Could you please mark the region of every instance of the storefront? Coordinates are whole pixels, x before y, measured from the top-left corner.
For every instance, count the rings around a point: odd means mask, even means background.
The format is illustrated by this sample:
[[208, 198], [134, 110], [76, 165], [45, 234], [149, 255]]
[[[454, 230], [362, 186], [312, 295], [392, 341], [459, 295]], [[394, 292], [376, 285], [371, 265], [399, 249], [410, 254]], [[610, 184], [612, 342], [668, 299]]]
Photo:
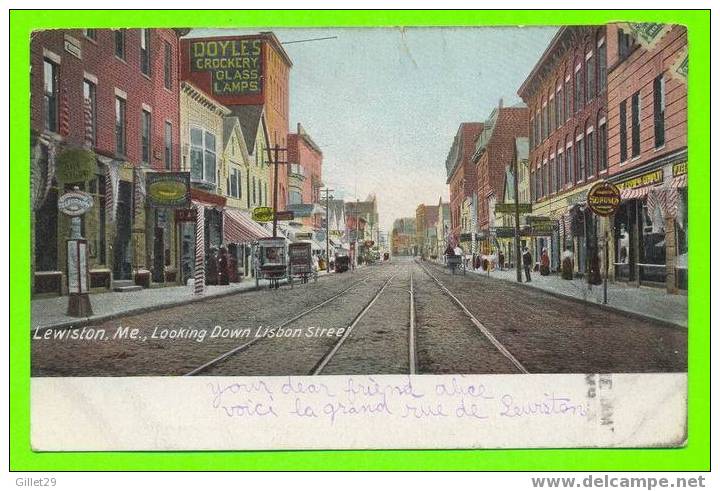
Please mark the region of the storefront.
[[686, 161], [656, 166], [650, 165], [628, 177], [619, 176], [617, 185], [621, 192], [622, 202], [613, 220], [614, 279], [634, 284], [666, 288], [670, 292], [687, 290], [687, 273], [688, 234]]

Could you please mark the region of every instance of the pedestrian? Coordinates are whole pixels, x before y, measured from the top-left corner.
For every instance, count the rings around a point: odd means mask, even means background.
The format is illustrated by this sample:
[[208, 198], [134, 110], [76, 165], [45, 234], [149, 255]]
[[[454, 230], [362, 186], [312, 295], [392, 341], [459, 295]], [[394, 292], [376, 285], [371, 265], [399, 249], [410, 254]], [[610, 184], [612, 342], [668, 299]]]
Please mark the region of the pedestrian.
[[501, 249], [498, 253], [498, 260], [499, 268], [502, 272], [504, 270], [505, 258], [504, 254], [503, 253]]
[[550, 261], [548, 253], [547, 248], [543, 248], [542, 250], [540, 262], [540, 273], [543, 277], [549, 275], [550, 271]]
[[562, 271], [561, 275], [562, 279], [569, 280], [573, 280], [573, 268], [574, 270], [573, 253], [567, 247], [562, 254]]
[[532, 257], [527, 247], [526, 246], [523, 250], [522, 260], [526, 278], [526, 282], [531, 282], [530, 270], [532, 263]]
[[219, 252], [217, 262], [218, 271], [217, 274], [217, 285], [229, 285], [230, 281], [229, 280], [230, 273], [229, 268], [229, 258], [227, 253], [227, 249], [223, 246], [219, 247]]

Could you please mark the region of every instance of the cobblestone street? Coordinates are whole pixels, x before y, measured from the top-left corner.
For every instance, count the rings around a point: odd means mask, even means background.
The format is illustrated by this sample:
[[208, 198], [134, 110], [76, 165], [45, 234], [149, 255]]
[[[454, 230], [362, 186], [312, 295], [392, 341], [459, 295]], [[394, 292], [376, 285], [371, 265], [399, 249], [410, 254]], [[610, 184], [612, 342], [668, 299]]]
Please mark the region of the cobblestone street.
[[[687, 331], [605, 310], [592, 304], [563, 299], [501, 280], [475, 275], [454, 275], [437, 265], [398, 257], [391, 262], [362, 268], [355, 273], [334, 274], [316, 283], [249, 292], [122, 317], [82, 328], [33, 332], [32, 367], [34, 376], [206, 375], [268, 375], [409, 373], [410, 369], [410, 276], [415, 296], [414, 348], [416, 373], [554, 373], [686, 371], [687, 367]], [[467, 308], [467, 314], [439, 285], [443, 285]], [[472, 314], [489, 336], [467, 316]]]

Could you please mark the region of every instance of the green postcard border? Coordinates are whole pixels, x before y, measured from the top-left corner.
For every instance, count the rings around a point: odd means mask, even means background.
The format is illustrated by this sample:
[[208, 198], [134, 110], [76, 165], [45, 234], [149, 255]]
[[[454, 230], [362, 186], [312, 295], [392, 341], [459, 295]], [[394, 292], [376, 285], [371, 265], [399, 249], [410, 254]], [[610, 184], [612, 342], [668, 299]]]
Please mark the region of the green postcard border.
[[[47, 11], [15, 10], [10, 12], [10, 283], [10, 469], [15, 471], [46, 470], [441, 470], [710, 470], [710, 206], [710, 107], [710, 11], [633, 11], [604, 10], [584, 11], [306, 11], [194, 11]], [[112, 452], [38, 453], [30, 449], [30, 335], [30, 253], [27, 240], [30, 236], [29, 159], [29, 38], [32, 30], [67, 27], [218, 27], [438, 26], [599, 24], [619, 20], [686, 24], [688, 28], [690, 64], [688, 129], [691, 164], [689, 174], [692, 189], [689, 202], [691, 265], [689, 305], [689, 357], [688, 442], [683, 449], [448, 450], [191, 452]]]

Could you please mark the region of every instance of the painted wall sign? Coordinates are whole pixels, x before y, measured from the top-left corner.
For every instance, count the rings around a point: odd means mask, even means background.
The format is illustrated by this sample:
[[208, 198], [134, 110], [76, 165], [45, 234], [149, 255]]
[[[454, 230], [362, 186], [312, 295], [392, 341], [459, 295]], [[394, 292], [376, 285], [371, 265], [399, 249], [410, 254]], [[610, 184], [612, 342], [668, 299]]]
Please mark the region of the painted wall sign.
[[146, 174], [146, 187], [148, 204], [152, 207], [187, 207], [189, 203], [190, 177], [189, 172], [150, 172]]
[[65, 193], [58, 198], [58, 210], [63, 213], [70, 216], [80, 216], [87, 212], [93, 205], [93, 197], [88, 193], [77, 190], [73, 190]]
[[295, 215], [293, 211], [277, 211], [276, 216], [278, 221], [289, 221], [294, 219]]
[[262, 90], [262, 59], [261, 55], [262, 39], [255, 39], [240, 38], [236, 39], [202, 39], [191, 42], [189, 47], [190, 53], [190, 71], [195, 72], [207, 72], [211, 74], [212, 94], [217, 95], [236, 95], [259, 94]]
[[590, 188], [587, 201], [590, 208], [596, 215], [606, 217], [615, 213], [620, 203], [621, 198], [620, 191], [617, 186], [606, 181], [599, 181]]
[[252, 210], [252, 220], [259, 222], [269, 222], [273, 220], [273, 209], [270, 207], [257, 207]]
[[616, 186], [619, 190], [630, 189], [641, 187], [654, 184], [662, 183], [664, 176], [663, 169], [658, 169], [627, 180], [617, 183]]
[[687, 173], [687, 162], [681, 162], [683, 163], [678, 163], [673, 165], [672, 169], [672, 173], [674, 177], [677, 176], [682, 175]]
[[532, 203], [520, 203], [516, 205], [515, 203], [497, 203], [495, 206], [495, 213], [514, 213], [517, 206], [519, 208], [519, 212], [524, 214], [532, 212]]

